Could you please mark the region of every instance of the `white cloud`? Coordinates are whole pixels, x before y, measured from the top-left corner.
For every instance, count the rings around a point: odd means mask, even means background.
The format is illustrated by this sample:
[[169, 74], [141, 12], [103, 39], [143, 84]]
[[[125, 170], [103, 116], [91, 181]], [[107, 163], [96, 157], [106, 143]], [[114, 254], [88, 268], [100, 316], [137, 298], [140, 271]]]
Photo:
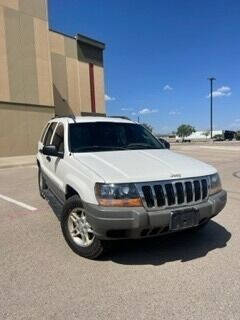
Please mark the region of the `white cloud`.
[[175, 110], [169, 112], [170, 117], [171, 116], [176, 116], [182, 114], [178, 111], [173, 111]]
[[[215, 97], [230, 96], [232, 93], [231, 88], [227, 86], [223, 86], [212, 92], [213, 97]], [[209, 98], [210, 98], [210, 94], [206, 97]]]
[[159, 111], [155, 109], [154, 109], [144, 108], [138, 112], [140, 113], [138, 114], [146, 114], [155, 113]]
[[226, 86], [223, 86], [217, 90], [220, 92], [224, 92], [222, 93], [226, 92], [224, 93], [229, 92], [231, 91], [231, 88]]
[[134, 109], [132, 108], [121, 108], [121, 111], [132, 111]]
[[132, 112], [131, 115], [136, 115], [136, 112]]
[[165, 91], [170, 91], [174, 89], [169, 85], [168, 84], [164, 86], [163, 89]]
[[108, 96], [110, 95], [105, 94], [104, 99], [105, 97], [105, 101], [113, 101], [117, 99], [113, 97]]

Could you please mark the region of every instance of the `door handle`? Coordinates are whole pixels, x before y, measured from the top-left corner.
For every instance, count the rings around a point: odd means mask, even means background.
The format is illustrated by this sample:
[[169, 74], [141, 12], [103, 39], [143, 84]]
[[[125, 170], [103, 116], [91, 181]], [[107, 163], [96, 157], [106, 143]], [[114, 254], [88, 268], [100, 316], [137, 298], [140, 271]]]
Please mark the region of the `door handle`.
[[51, 162], [51, 158], [52, 157], [48, 156], [46, 158], [48, 162]]

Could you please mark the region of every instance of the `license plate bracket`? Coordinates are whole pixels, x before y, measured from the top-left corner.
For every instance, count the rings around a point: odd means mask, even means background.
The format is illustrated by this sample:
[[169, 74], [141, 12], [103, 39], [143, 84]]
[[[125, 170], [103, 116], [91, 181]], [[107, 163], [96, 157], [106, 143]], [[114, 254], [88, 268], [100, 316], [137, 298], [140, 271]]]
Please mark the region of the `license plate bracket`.
[[171, 213], [170, 226], [169, 226], [171, 231], [174, 231], [181, 230], [193, 227], [198, 225], [199, 223], [199, 210], [198, 210], [194, 208], [190, 208], [192, 209], [187, 209], [172, 211]]

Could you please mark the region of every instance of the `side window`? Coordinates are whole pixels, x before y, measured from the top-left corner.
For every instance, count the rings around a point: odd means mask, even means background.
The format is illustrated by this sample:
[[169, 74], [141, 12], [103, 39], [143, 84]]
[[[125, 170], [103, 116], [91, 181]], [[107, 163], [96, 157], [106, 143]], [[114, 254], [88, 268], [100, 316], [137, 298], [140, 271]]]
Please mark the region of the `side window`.
[[46, 145], [50, 145], [51, 138], [55, 128], [57, 124], [58, 123], [55, 122], [51, 123], [45, 136], [43, 144]]
[[56, 146], [58, 152], [60, 152], [64, 153], [64, 125], [61, 123], [59, 123], [56, 130], [51, 144], [55, 146]]
[[50, 124], [48, 123], [45, 127], [42, 133], [40, 141], [43, 143], [44, 138], [46, 133], [48, 129]]

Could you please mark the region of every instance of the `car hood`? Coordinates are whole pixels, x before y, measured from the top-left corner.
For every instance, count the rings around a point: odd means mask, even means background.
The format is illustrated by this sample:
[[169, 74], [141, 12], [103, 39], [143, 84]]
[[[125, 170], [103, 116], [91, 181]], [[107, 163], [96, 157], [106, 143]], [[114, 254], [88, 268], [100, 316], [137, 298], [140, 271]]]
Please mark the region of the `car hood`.
[[174, 179], [188, 178], [212, 174], [216, 172], [215, 168], [198, 160], [164, 149], [154, 149], [152, 150], [132, 150], [120, 151], [98, 152], [74, 154], [74, 158], [86, 167], [94, 172], [106, 182], [109, 183], [134, 182], [141, 182]]

